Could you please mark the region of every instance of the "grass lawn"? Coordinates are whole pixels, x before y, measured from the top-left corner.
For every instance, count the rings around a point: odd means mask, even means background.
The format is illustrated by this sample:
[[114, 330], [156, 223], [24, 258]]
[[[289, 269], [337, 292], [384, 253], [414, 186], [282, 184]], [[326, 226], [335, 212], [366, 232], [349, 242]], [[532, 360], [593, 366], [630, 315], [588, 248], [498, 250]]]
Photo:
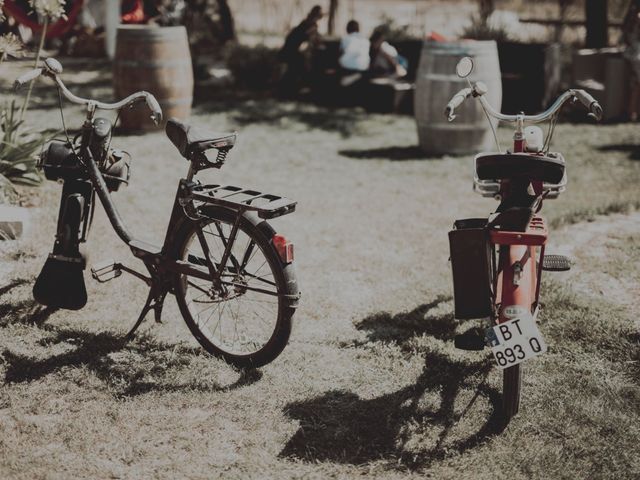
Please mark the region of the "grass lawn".
[[[453, 320], [447, 234], [454, 219], [488, 214], [496, 203], [471, 193], [471, 157], [421, 158], [413, 118], [261, 100], [237, 102], [214, 100], [197, 105], [191, 122], [211, 130], [239, 129], [240, 139], [221, 172], [204, 172], [201, 177], [282, 194], [300, 201], [297, 213], [273, 221], [274, 228], [295, 242], [298, 279], [303, 295], [290, 344], [276, 361], [259, 371], [241, 373], [204, 353], [191, 337], [172, 299], [167, 302], [163, 325], [148, 320], [137, 340], [122, 346], [121, 336], [135, 320], [146, 294], [144, 285], [127, 275], [102, 286], [87, 278], [89, 302], [81, 312], [53, 311], [33, 304], [31, 286], [53, 242], [60, 185], [50, 182], [22, 194], [33, 205], [31, 230], [22, 241], [0, 244], [0, 478], [343, 478], [364, 475], [383, 478], [638, 478], [640, 474], [640, 340], [636, 305], [640, 267], [638, 214], [620, 215], [640, 206], [637, 125], [558, 125], [554, 145], [568, 159], [569, 191], [545, 205], [545, 214], [555, 228], [549, 250], [569, 249], [577, 262], [573, 272], [544, 280], [541, 328], [550, 347], [547, 354], [526, 364], [521, 412], [502, 433], [497, 423], [501, 377], [486, 354], [455, 351], [452, 336], [477, 324]], [[186, 174], [187, 166], [161, 131], [143, 136], [116, 136], [114, 145], [130, 152], [134, 158], [131, 185], [114, 196], [125, 220], [141, 238], [159, 242], [165, 231], [178, 178]], [[87, 248], [91, 264], [112, 257], [139, 266], [113, 232], [99, 206]], [[78, 74], [78, 67], [69, 69], [68, 82], [82, 94], [110, 95], [107, 69]], [[59, 125], [59, 114], [53, 109], [54, 91], [41, 86], [28, 120], [40, 126]], [[79, 126], [79, 109], [67, 108], [64, 115], [69, 126]], [[500, 129], [504, 145], [511, 132]]]

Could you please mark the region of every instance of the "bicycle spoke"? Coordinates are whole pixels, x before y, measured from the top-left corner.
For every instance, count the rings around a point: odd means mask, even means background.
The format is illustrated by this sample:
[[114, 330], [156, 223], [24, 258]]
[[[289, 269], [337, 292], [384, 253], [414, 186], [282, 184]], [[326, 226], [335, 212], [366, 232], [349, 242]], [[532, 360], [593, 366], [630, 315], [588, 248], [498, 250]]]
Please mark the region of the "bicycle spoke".
[[[233, 253], [232, 248], [233, 250], [233, 245], [231, 245], [229, 258], [234, 266], [235, 270], [241, 273], [242, 269], [239, 263]], [[217, 223], [216, 226], [220, 234], [220, 237], [225, 248], [225, 251], [228, 247], [228, 238], [225, 238], [222, 232], [221, 228]], [[231, 232], [230, 235], [231, 237]]]
[[241, 264], [239, 268], [240, 272], [242, 272], [246, 267], [250, 259], [253, 250], [255, 246], [255, 241], [251, 238], [250, 241], [245, 251]]

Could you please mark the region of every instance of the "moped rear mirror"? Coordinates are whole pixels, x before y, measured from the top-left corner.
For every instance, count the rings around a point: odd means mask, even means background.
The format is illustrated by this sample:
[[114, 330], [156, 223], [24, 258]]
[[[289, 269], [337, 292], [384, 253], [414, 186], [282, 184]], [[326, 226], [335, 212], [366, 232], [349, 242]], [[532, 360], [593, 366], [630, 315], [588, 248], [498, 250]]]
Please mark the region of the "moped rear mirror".
[[456, 71], [457, 75], [461, 78], [465, 78], [469, 76], [472, 71], [474, 66], [473, 61], [470, 57], [464, 57], [459, 60], [456, 66]]
[[63, 68], [60, 62], [55, 59], [50, 57], [46, 59], [44, 63], [45, 65], [46, 70], [50, 73], [58, 75], [62, 73], [63, 69]]

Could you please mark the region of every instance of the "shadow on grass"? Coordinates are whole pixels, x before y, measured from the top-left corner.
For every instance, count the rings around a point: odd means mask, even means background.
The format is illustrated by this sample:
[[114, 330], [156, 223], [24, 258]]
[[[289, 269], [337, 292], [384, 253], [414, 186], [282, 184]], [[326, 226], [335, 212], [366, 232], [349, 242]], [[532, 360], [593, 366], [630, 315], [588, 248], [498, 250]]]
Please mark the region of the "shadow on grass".
[[441, 340], [452, 340], [455, 334], [456, 324], [452, 313], [437, 315], [429, 312], [443, 304], [450, 301], [452, 297], [440, 296], [431, 302], [420, 306], [409, 312], [404, 312], [394, 315], [384, 312], [377, 313], [363, 319], [355, 325], [358, 330], [367, 332], [367, 342], [394, 342], [406, 348], [412, 338], [428, 335]]
[[26, 279], [15, 279], [13, 280], [7, 284], [0, 287], [0, 297], [1, 297], [15, 288], [26, 284], [30, 281]]
[[75, 329], [56, 331], [54, 336], [45, 338], [39, 342], [44, 346], [63, 345], [69, 349], [63, 353], [39, 359], [5, 350], [2, 355], [6, 364], [5, 383], [18, 383], [35, 381], [48, 375], [63, 370], [68, 367], [87, 368], [108, 386], [110, 391], [117, 397], [131, 397], [154, 391], [166, 392], [183, 391], [203, 391], [207, 392], [226, 391], [248, 385], [260, 380], [262, 373], [256, 369], [239, 372], [237, 380], [232, 383], [225, 385], [212, 381], [207, 374], [185, 381], [180, 369], [189, 368], [193, 361], [202, 355], [201, 349], [161, 343], [148, 338], [144, 338], [133, 343], [127, 343], [123, 336], [108, 332], [92, 333]]
[[597, 147], [599, 151], [604, 152], [625, 152], [629, 154], [628, 157], [631, 160], [640, 160], [640, 145], [628, 144], [610, 144]]
[[[485, 360], [472, 362], [453, 358], [441, 352], [428, 350], [423, 352], [425, 363], [422, 372], [415, 383], [397, 391], [371, 399], [363, 399], [353, 392], [334, 390], [308, 400], [291, 403], [285, 407], [285, 414], [300, 422], [300, 428], [287, 443], [279, 456], [311, 462], [326, 461], [357, 465], [371, 461], [386, 460], [391, 468], [417, 470], [445, 457], [450, 453], [459, 453], [477, 446], [504, 429], [501, 419], [501, 393], [487, 384], [487, 377], [492, 367], [491, 361]], [[455, 334], [456, 323], [452, 315], [429, 315], [429, 311], [450, 299], [446, 297], [438, 297], [435, 301], [399, 315], [379, 314], [365, 318], [355, 326], [359, 329], [368, 331], [369, 342], [396, 342], [406, 351], [416, 351], [409, 345], [421, 336], [430, 335], [442, 340], [450, 340]], [[480, 425], [467, 425], [458, 429], [474, 406], [488, 411]], [[466, 395], [462, 403], [460, 395], [464, 390]]]
[[[216, 100], [198, 106], [196, 110], [200, 113], [209, 112], [228, 112], [230, 121], [239, 127], [260, 123], [274, 125], [280, 124], [283, 119], [303, 124], [310, 129], [318, 129], [338, 133], [344, 137], [349, 137], [359, 132], [359, 121], [367, 118], [366, 112], [356, 109], [334, 109], [303, 103], [295, 103], [269, 98], [260, 98], [256, 99]], [[290, 134], [295, 136], [295, 131]]]
[[366, 160], [371, 159], [384, 159], [394, 161], [403, 161], [418, 160], [433, 159], [433, 157], [429, 157], [417, 146], [393, 146], [389, 147], [359, 150], [342, 150], [338, 152], [341, 155], [350, 158]]
[[[32, 299], [25, 299], [27, 300], [5, 301], [0, 302], [0, 327], [5, 327], [9, 325], [18, 323], [22, 324], [31, 325], [42, 326], [46, 321], [57, 309], [40, 305]], [[0, 298], [9, 293], [16, 288], [32, 282], [27, 279], [15, 279], [0, 288]]]
[[[0, 355], [0, 364], [4, 364], [4, 384], [36, 381], [48, 375], [58, 372], [69, 373], [68, 368], [86, 368], [102, 381], [116, 397], [131, 397], [153, 391], [167, 392], [182, 391], [228, 391], [257, 382], [263, 376], [259, 370], [249, 370], [238, 372], [238, 377], [234, 382], [223, 384], [211, 380], [211, 375], [203, 372], [201, 367], [194, 368], [193, 364], [204, 357], [204, 363], [211, 360], [201, 349], [160, 342], [148, 336], [140, 336], [133, 342], [127, 342], [123, 335], [106, 332], [94, 333], [76, 329], [60, 329], [49, 325], [46, 329], [47, 335], [38, 342], [43, 347], [57, 347], [64, 352], [37, 358], [30, 355], [17, 354], [6, 348]], [[42, 306], [30, 298], [3, 302], [0, 306], [0, 328], [13, 324], [35, 325], [40, 328], [56, 309]], [[20, 286], [31, 282], [25, 279], [18, 279], [0, 288], [0, 297]]]

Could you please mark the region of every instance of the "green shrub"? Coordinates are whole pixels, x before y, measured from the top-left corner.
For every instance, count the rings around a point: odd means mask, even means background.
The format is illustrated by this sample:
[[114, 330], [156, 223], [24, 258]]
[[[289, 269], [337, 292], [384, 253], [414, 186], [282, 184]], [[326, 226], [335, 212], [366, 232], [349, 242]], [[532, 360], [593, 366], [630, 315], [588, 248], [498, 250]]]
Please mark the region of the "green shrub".
[[37, 154], [49, 138], [46, 134], [29, 131], [23, 127], [23, 121], [19, 120], [19, 109], [16, 105], [14, 100], [0, 111], [0, 129], [2, 130], [0, 138], [0, 188], [6, 187], [12, 188], [11, 184], [38, 185], [42, 179], [37, 169]]
[[385, 41], [393, 44], [405, 41], [419, 39], [419, 38], [409, 32], [409, 25], [400, 25], [391, 17], [385, 14], [383, 14], [381, 18], [381, 24], [377, 26], [374, 30], [383, 32]]
[[471, 24], [463, 29], [462, 38], [478, 40], [494, 40], [497, 42], [505, 42], [510, 40], [508, 32], [501, 26], [495, 26], [482, 20], [479, 16], [473, 15], [471, 18]]
[[280, 78], [281, 64], [278, 58], [278, 50], [267, 47], [263, 45], [249, 46], [234, 44], [227, 52], [226, 58], [227, 66], [231, 72], [238, 86], [252, 90], [264, 90], [269, 89], [275, 86]]

